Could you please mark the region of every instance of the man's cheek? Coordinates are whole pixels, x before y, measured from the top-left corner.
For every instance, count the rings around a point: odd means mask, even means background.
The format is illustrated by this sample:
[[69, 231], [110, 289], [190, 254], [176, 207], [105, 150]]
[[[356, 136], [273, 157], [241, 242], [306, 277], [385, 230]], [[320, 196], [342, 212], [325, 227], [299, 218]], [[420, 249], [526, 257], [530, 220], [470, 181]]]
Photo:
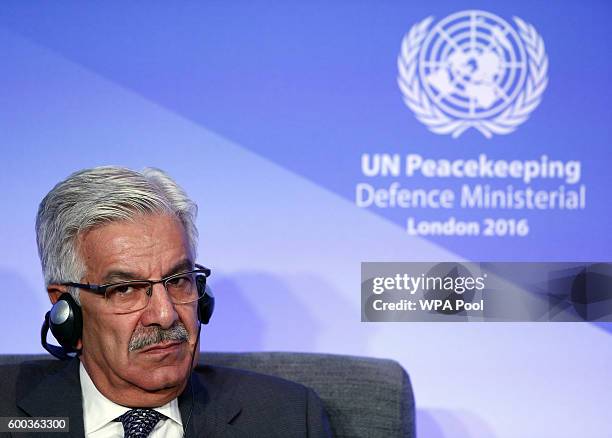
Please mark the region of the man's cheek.
[[104, 354], [112, 356], [117, 359], [127, 356], [129, 343], [133, 332], [132, 327], [120, 325], [115, 321], [111, 322], [107, 322], [97, 325], [96, 330], [98, 339], [100, 339], [102, 344], [99, 346], [105, 350]]
[[197, 337], [198, 328], [200, 324], [199, 323], [197, 312], [197, 306], [196, 308], [182, 309], [185, 310], [179, 313], [179, 318], [182, 323], [187, 329], [189, 333], [189, 343], [193, 344], [194, 339]]

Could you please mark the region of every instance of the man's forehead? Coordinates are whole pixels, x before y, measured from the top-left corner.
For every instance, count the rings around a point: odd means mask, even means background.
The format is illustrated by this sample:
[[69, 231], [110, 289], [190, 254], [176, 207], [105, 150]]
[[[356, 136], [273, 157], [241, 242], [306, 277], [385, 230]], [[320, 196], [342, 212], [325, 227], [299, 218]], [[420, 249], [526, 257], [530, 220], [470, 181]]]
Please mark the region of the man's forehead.
[[[148, 275], [137, 269], [130, 267], [125, 268], [114, 266], [109, 266], [107, 270], [102, 275], [101, 282], [106, 283], [111, 283], [115, 281], [154, 279], [148, 277]], [[194, 269], [194, 261], [190, 259], [183, 259], [170, 267], [162, 271], [159, 277], [162, 278], [175, 274], [188, 271]]]
[[144, 215], [131, 220], [111, 222], [97, 227], [85, 233], [81, 237], [79, 247], [88, 271], [92, 271], [99, 275], [109, 276], [113, 273], [121, 273], [140, 275], [149, 275], [154, 271], [172, 272], [175, 267], [181, 268], [194, 263], [184, 228], [176, 218], [166, 215]]

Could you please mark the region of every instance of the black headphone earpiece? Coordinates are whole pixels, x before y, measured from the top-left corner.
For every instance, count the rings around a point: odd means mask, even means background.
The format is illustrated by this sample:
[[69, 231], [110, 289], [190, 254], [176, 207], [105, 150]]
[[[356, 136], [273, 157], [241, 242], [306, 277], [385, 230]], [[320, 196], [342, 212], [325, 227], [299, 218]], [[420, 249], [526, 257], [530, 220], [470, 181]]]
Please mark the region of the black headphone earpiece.
[[[78, 353], [76, 346], [81, 337], [82, 329], [82, 313], [80, 307], [69, 293], [63, 293], [52, 307], [50, 311], [46, 313], [45, 318], [41, 332], [41, 342], [43, 347], [53, 355], [61, 359], [69, 358], [68, 353]], [[46, 339], [47, 332], [49, 329], [61, 346], [59, 347], [47, 344]]]
[[206, 287], [206, 276], [202, 275], [196, 275], [196, 281], [198, 292], [201, 296], [198, 300], [198, 317], [201, 324], [208, 324], [213, 313], [214, 309], [215, 299], [211, 289]]

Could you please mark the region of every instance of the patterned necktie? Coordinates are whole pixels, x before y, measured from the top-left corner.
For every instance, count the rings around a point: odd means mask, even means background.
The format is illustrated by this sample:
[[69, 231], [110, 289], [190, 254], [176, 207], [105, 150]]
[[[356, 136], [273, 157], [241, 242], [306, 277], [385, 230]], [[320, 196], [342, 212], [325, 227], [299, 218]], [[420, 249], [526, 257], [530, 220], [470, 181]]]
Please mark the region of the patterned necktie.
[[143, 408], [136, 408], [128, 411], [115, 420], [122, 423], [124, 431], [124, 438], [146, 438], [153, 429], [160, 419], [165, 418], [165, 416], [154, 410]]

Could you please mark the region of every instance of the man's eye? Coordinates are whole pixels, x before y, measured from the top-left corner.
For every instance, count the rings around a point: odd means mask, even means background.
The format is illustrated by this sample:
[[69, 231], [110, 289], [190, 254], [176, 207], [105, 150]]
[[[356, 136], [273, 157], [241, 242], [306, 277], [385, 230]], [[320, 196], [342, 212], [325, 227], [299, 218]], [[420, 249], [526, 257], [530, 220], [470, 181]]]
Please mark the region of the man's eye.
[[167, 285], [176, 288], [184, 287], [189, 285], [190, 281], [189, 277], [185, 276], [180, 276], [182, 277], [178, 277], [172, 278], [167, 280]]
[[117, 294], [124, 295], [132, 293], [134, 289], [132, 285], [118, 285], [112, 289], [112, 294]]

